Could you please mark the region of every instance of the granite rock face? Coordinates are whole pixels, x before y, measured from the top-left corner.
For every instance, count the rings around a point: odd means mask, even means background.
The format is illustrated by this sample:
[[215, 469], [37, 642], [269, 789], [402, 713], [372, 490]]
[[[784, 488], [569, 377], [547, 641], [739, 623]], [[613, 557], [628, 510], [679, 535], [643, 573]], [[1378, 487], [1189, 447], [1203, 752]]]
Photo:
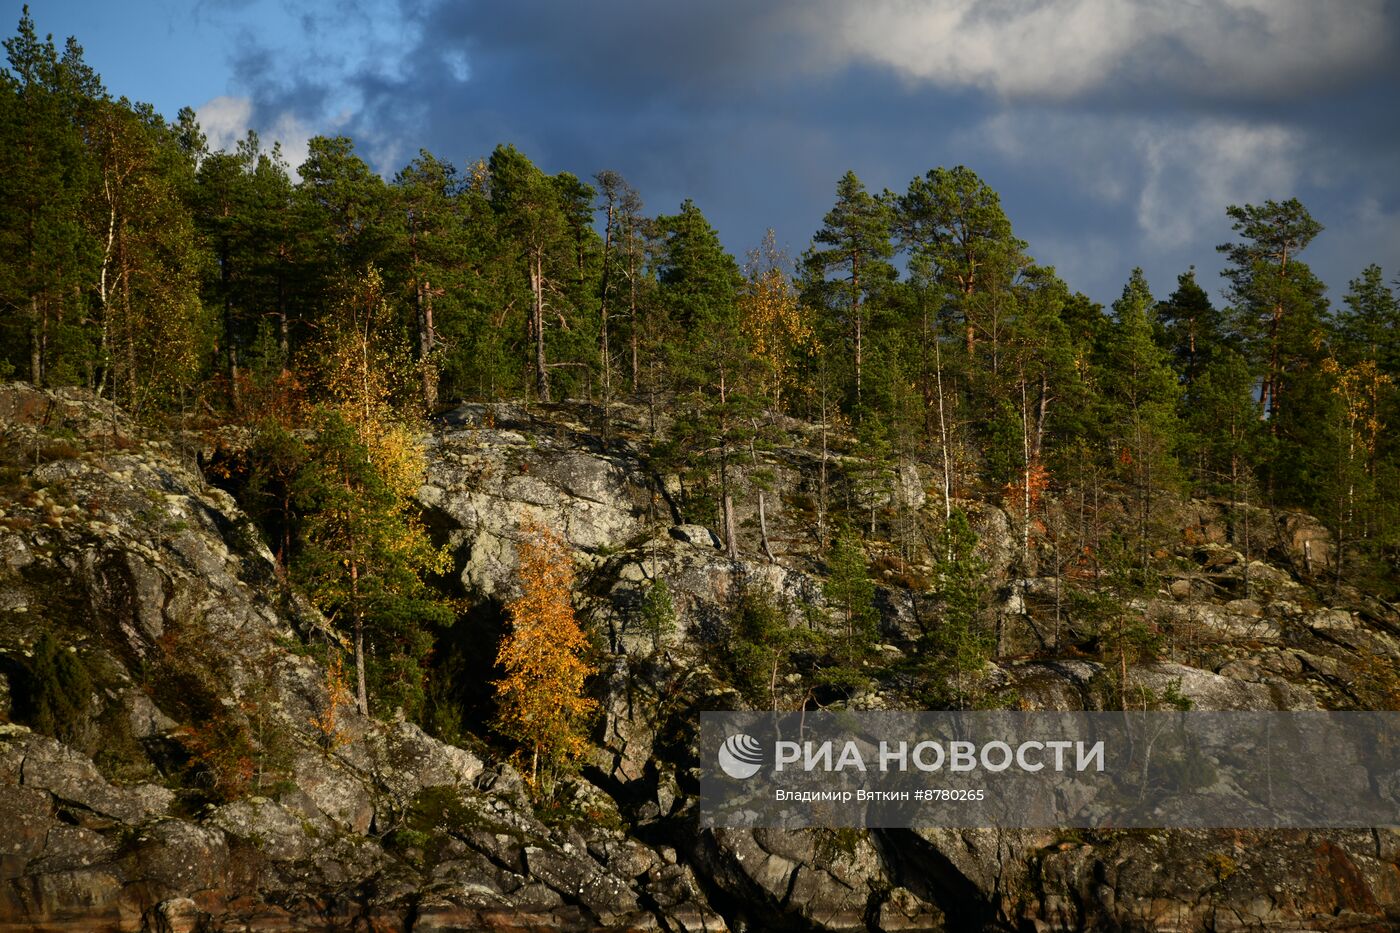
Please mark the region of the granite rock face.
[[[16, 724], [0, 724], [0, 929], [130, 930], [396, 928], [455, 930], [721, 929], [724, 923], [705, 900], [691, 870], [626, 837], [615, 818], [563, 826], [540, 822], [511, 766], [435, 740], [410, 722], [379, 722], [343, 709], [334, 745], [310, 723], [325, 704], [325, 674], [300, 646], [333, 636], [315, 610], [282, 583], [272, 558], [230, 496], [207, 484], [173, 445], [138, 437], [122, 419], [114, 442], [103, 406], [10, 385], [0, 391], [0, 429], [17, 450], [39, 449], [38, 464], [21, 461], [0, 505], [0, 673], [18, 682], [43, 633], [56, 633], [92, 679], [89, 707], [62, 741]], [[262, 742], [249, 761], [210, 761], [210, 780], [218, 768], [250, 769], [235, 799], [218, 805], [182, 786], [190, 774], [186, 738], [225, 717], [251, 727]], [[56, 445], [47, 434], [57, 424], [66, 440]]]
[[[409, 722], [384, 722], [344, 712], [334, 741], [311, 724], [326, 702], [325, 674], [307, 648], [337, 636], [287, 584], [236, 503], [199, 474], [190, 445], [145, 435], [92, 397], [0, 386], [0, 430], [13, 457], [0, 490], [0, 688], [0, 817], [0, 930], [410, 929], [415, 930], [1016, 930], [1391, 929], [1400, 919], [1400, 837], [1391, 832], [1042, 832], [982, 830], [701, 831], [695, 817], [697, 712], [739, 702], [711, 669], [710, 641], [743, 586], [766, 586], [799, 624], [825, 607], [811, 509], [817, 467], [808, 444], [763, 453], [774, 479], [766, 500], [767, 550], [751, 500], [739, 503], [740, 559], [730, 560], [715, 532], [675, 506], [676, 477], [650, 473], [641, 429], [602, 431], [588, 406], [467, 405], [445, 417], [426, 442], [430, 468], [419, 497], [430, 528], [454, 553], [456, 592], [486, 606], [511, 596], [518, 527], [531, 518], [560, 528], [580, 563], [579, 609], [606, 645], [595, 755], [554, 814], [536, 814], [518, 773], [482, 746], [447, 746]], [[1314, 585], [1309, 565], [1328, 559], [1331, 538], [1308, 515], [1251, 512], [1247, 545], [1227, 504], [1197, 502], [1183, 510], [1179, 568], [1137, 611], [1177, 647], [1162, 658], [1133, 666], [1135, 684], [1202, 709], [1314, 709], [1366, 705], [1356, 686], [1400, 657], [1400, 619], [1373, 599]], [[1031, 621], [1026, 608], [1057, 605], [1058, 580], [1023, 554], [1014, 518], [993, 503], [970, 503], [1004, 650], [990, 680], [1028, 709], [1104, 709], [1114, 704], [1114, 671], [1095, 658], [1050, 657], [1057, 633]], [[44, 632], [55, 633], [92, 679], [86, 709], [57, 738], [27, 728], [24, 671]], [[927, 597], [906, 585], [927, 571], [927, 555], [910, 545], [879, 580], [881, 652], [898, 659], [937, 618]], [[242, 761], [207, 761], [194, 773], [239, 784], [237, 794], [190, 786], [192, 735], [230, 721], [259, 739]], [[678, 617], [673, 631], [645, 631], [637, 609], [654, 580], [666, 579]], [[887, 497], [914, 512], [941, 509], [915, 468], [896, 469]]]

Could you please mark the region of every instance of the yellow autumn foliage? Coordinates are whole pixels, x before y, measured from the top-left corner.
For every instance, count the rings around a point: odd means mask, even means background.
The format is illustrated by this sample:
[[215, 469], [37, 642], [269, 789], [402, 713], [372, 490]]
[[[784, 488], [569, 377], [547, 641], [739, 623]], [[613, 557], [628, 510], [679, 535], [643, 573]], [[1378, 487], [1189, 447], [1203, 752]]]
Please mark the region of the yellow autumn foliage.
[[750, 342], [753, 355], [762, 365], [765, 392], [775, 410], [780, 410], [783, 392], [791, 382], [795, 351], [812, 341], [813, 331], [809, 317], [800, 302], [784, 267], [786, 259], [776, 247], [771, 229], [762, 247], [752, 252], [749, 259], [747, 279], [739, 299], [743, 332]]
[[1329, 356], [1322, 363], [1322, 370], [1335, 378], [1331, 391], [1342, 401], [1349, 434], [1360, 441], [1368, 455], [1374, 456], [1385, 427], [1381, 417], [1383, 392], [1394, 383], [1393, 377], [1380, 371], [1373, 360], [1363, 360], [1351, 366], [1342, 365], [1334, 356]]
[[416, 493], [425, 471], [425, 459], [412, 429], [394, 403], [395, 382], [402, 379], [403, 360], [394, 360], [384, 347], [388, 344], [377, 331], [392, 320], [378, 271], [371, 266], [357, 281], [340, 308], [343, 323], [330, 338], [322, 362], [322, 376], [331, 404], [355, 430], [358, 441], [365, 447], [381, 478], [406, 501]]
[[499, 711], [497, 725], [502, 733], [520, 743], [530, 762], [530, 782], [541, 794], [548, 794], [557, 776], [586, 752], [585, 723], [596, 704], [584, 695], [584, 683], [595, 670], [583, 659], [588, 641], [575, 617], [572, 602], [574, 575], [572, 555], [558, 534], [536, 521], [523, 524], [517, 549], [520, 595], [506, 605], [512, 627], [500, 644], [496, 661], [506, 675], [495, 684]]

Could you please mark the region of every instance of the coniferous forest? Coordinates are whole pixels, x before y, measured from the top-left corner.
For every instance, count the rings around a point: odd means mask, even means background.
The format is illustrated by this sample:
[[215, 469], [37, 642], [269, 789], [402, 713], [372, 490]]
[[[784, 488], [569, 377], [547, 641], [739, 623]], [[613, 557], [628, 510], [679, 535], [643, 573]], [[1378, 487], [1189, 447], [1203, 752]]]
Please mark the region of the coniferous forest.
[[[1391, 929], [1400, 921], [1400, 834], [1359, 820], [1397, 802], [1394, 743], [1326, 744], [1307, 799], [1349, 810], [1341, 824], [1295, 816], [1273, 796], [1299, 722], [1314, 714], [1400, 711], [1400, 299], [1395, 256], [1359, 256], [1345, 293], [1329, 292], [1308, 265], [1329, 233], [1292, 191], [1221, 205], [1216, 264], [1159, 283], [1125, 267], [1120, 297], [1104, 307], [1031, 253], [1011, 204], [966, 165], [932, 166], [895, 190], [874, 190], [852, 171], [834, 178], [818, 224], [790, 253], [773, 233], [737, 252], [692, 200], [657, 205], [607, 165], [549, 173], [508, 140], [483, 153], [419, 154], [388, 178], [346, 137], [313, 137], [299, 166], [250, 130], [228, 151], [211, 146], [192, 108], [169, 117], [106, 88], [77, 42], [43, 37], [26, 7], [0, 70], [0, 930], [316, 929], [729, 931]], [[1046, 784], [1071, 821], [1038, 817], [1017, 792], [991, 826], [952, 806], [997, 772], [963, 775], [917, 765], [926, 807], [899, 826], [832, 808], [834, 790], [775, 797], [811, 823], [707, 823], [705, 781], [727, 781], [737, 819], [753, 816], [756, 737], [705, 738], [702, 710], [805, 728], [827, 711], [948, 711], [989, 713], [1145, 713], [1181, 732], [1189, 710], [1263, 715], [1264, 749], [1130, 741], [1099, 783]], [[1095, 4], [1031, 4], [1038, 25], [1080, 6], [1108, 19]], [[1114, 821], [1119, 793], [1144, 807], [1141, 822]], [[1254, 28], [1234, 4], [1191, 4]], [[1182, 793], [1148, 814], [1161, 783]]]
[[[1400, 304], [1386, 270], [1362, 261], [1345, 295], [1329, 296], [1307, 265], [1309, 244], [1328, 233], [1288, 191], [1260, 204], [1223, 205], [1236, 235], [1217, 249], [1229, 291], [1213, 297], [1189, 268], [1155, 293], [1139, 270], [1126, 270], [1121, 297], [1105, 309], [1034, 259], [997, 194], [968, 166], [934, 167], [901, 190], [872, 191], [852, 172], [835, 179], [830, 207], [801, 255], [786, 256], [771, 236], [736, 258], [695, 203], [650, 206], [619, 174], [591, 166], [549, 175], [509, 143], [459, 165], [424, 150], [387, 181], [365, 163], [348, 137], [315, 137], [298, 167], [251, 132], [231, 151], [211, 151], [191, 109], [170, 120], [105, 88], [76, 43], [41, 38], [27, 13], [10, 39], [0, 95], [0, 375], [47, 388], [80, 386], [144, 422], [243, 430], [250, 441], [237, 467], [242, 498], [283, 567], [380, 659], [356, 701], [423, 710], [432, 624], [451, 613], [422, 581], [443, 570], [443, 556], [404, 511], [422, 468], [413, 435], [434, 415], [464, 401], [588, 402], [606, 438], [616, 411], [641, 412], [650, 467], [681, 477], [676, 506], [685, 520], [714, 528], [731, 556], [740, 550], [735, 501], [763, 501], [766, 477], [756, 452], [790, 441], [793, 422], [819, 426], [823, 484], [810, 504], [813, 538], [847, 604], [848, 633], [825, 653], [835, 684], [863, 665], [871, 597], [859, 591], [871, 549], [906, 558], [922, 530], [883, 490], [911, 464], [924, 469], [944, 520], [934, 534], [934, 582], [951, 619], [974, 619], [980, 602], [961, 502], [986, 498], [1005, 504], [1025, 552], [1053, 552], [1057, 570], [1121, 600], [1158, 586], [1172, 505], [1196, 497], [1316, 514], [1339, 542], [1327, 565], [1309, 572], [1391, 601], [1400, 583]], [[930, 651], [955, 667], [991, 649], [954, 624]], [[826, 488], [826, 462], [838, 449], [847, 484]], [[766, 526], [752, 546], [771, 555]]]

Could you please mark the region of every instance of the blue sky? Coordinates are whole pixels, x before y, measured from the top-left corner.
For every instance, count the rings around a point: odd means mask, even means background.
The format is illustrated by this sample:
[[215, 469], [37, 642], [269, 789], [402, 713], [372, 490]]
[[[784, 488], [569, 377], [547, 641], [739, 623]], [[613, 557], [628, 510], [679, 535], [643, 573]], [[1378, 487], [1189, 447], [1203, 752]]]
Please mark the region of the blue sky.
[[113, 93], [151, 102], [167, 116], [193, 105], [213, 143], [229, 146], [249, 125], [282, 143], [295, 166], [310, 135], [347, 133], [370, 164], [389, 177], [422, 147], [460, 164], [485, 155], [499, 142], [513, 142], [549, 171], [618, 170], [639, 189], [650, 212], [673, 212], [683, 197], [693, 197], [738, 255], [757, 243], [770, 225], [794, 256], [806, 247], [844, 170], [853, 168], [872, 189], [896, 188], [937, 165], [967, 164], [989, 181], [1033, 254], [1098, 301], [1112, 301], [1136, 264], [1163, 297], [1190, 263], [1218, 295], [1220, 261], [1213, 247], [1230, 237], [1225, 205], [1299, 196], [1327, 229], [1304, 256], [1330, 286], [1334, 302], [1367, 263], [1378, 262], [1392, 279], [1400, 270], [1400, 8], [1396, 0], [1173, 0], [596, 0], [584, 4], [531, 0], [357, 0], [324, 4], [294, 0], [36, 0], [30, 6], [40, 32], [76, 36]]

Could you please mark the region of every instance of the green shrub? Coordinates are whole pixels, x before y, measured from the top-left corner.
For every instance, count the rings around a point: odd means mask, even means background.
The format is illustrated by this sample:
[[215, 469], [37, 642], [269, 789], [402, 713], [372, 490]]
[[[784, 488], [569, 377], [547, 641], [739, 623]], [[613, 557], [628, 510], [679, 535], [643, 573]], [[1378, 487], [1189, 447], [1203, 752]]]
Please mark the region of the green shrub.
[[750, 586], [742, 592], [730, 615], [727, 636], [720, 650], [718, 659], [720, 671], [754, 708], [777, 708], [780, 703], [780, 691], [786, 675], [793, 670], [793, 652], [809, 644], [808, 633], [793, 627], [771, 590], [762, 586]]
[[879, 615], [874, 605], [875, 589], [869, 574], [864, 547], [858, 534], [849, 525], [840, 527], [827, 557], [828, 576], [823, 585], [823, 594], [833, 618], [826, 631], [827, 658], [820, 676], [821, 681], [848, 693], [869, 685], [871, 678], [869, 668], [878, 638]]
[[92, 733], [91, 705], [93, 689], [91, 676], [76, 652], [65, 646], [50, 632], [46, 632], [37, 642], [24, 672], [23, 683], [15, 698], [15, 717], [36, 730], [80, 749], [85, 749]]
[[661, 642], [676, 631], [677, 620], [673, 602], [667, 582], [664, 578], [658, 578], [647, 588], [641, 605], [640, 624], [642, 631], [650, 637], [653, 651], [659, 651]]

